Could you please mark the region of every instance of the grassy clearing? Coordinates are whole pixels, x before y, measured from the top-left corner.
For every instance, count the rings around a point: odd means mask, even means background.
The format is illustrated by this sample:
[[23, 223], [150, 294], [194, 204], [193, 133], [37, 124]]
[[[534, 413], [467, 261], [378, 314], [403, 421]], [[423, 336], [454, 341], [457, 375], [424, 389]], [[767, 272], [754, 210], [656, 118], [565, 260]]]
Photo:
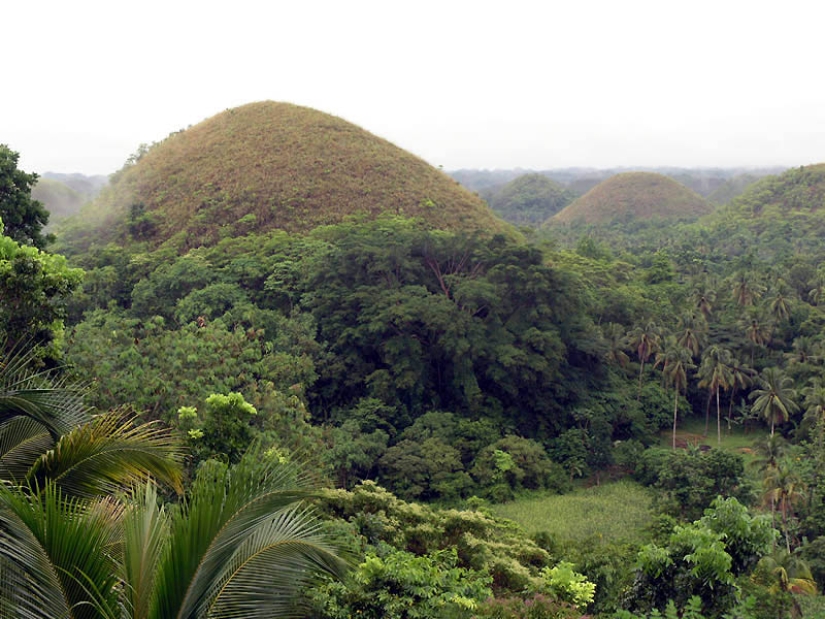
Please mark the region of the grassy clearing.
[[521, 498], [511, 503], [493, 506], [493, 511], [496, 515], [510, 519], [520, 524], [530, 534], [546, 531], [561, 540], [579, 540], [596, 537], [609, 541], [621, 541], [640, 542], [644, 541], [643, 529], [650, 523], [652, 516], [650, 494], [638, 484], [625, 480], [581, 490], [565, 495], [538, 495]]
[[[715, 448], [719, 446], [725, 450], [740, 453], [743, 457], [746, 464], [752, 459], [752, 451], [755, 443], [765, 438], [768, 434], [767, 429], [761, 427], [756, 429], [752, 428], [745, 429], [740, 425], [734, 425], [729, 432], [723, 419], [721, 445], [718, 445], [715, 422], [715, 417], [712, 417], [707, 436], [705, 436], [705, 424], [704, 419], [690, 419], [682, 423], [677, 429], [677, 441], [683, 441], [688, 444], [703, 445]], [[668, 429], [660, 434], [660, 446], [666, 448], [672, 446], [672, 433]]]

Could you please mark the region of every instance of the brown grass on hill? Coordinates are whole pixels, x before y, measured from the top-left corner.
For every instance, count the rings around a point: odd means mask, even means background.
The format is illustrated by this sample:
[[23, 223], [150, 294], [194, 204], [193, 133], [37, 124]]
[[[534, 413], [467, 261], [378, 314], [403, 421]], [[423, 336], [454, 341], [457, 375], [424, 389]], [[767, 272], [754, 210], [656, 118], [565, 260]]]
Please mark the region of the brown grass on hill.
[[372, 216], [387, 212], [423, 218], [435, 228], [513, 233], [480, 198], [422, 160], [348, 122], [314, 110], [285, 103], [259, 102], [228, 110], [169, 137], [153, 147], [133, 165], [119, 172], [84, 217], [98, 220], [98, 242], [126, 236], [131, 217], [131, 235], [138, 234], [154, 248], [167, 241], [182, 249], [216, 242], [220, 238], [276, 228], [301, 233], [321, 225], [339, 222], [349, 214], [364, 213]]
[[713, 207], [699, 195], [672, 179], [660, 174], [645, 172], [631, 172], [616, 175], [602, 182], [569, 205], [550, 219], [547, 223], [606, 223], [610, 221], [637, 218], [687, 219], [694, 219], [711, 211]]

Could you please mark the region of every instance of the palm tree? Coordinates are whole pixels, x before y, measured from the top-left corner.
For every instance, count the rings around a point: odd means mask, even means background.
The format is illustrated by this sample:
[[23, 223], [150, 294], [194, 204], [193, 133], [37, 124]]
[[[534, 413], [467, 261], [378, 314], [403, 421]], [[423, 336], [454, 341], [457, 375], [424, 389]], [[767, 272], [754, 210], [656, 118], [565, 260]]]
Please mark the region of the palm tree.
[[823, 446], [823, 439], [822, 434], [825, 429], [825, 385], [820, 378], [813, 378], [809, 381], [810, 385], [802, 390], [802, 394], [804, 397], [803, 405], [805, 408], [805, 413], [804, 420], [808, 426], [817, 429], [818, 434], [817, 439], [817, 447], [821, 450]]
[[735, 277], [732, 293], [734, 301], [742, 307], [753, 305], [755, 301], [761, 297], [761, 287], [752, 278], [749, 272], [742, 270]]
[[780, 511], [785, 538], [787, 551], [790, 552], [790, 530], [789, 521], [795, 511], [795, 505], [806, 498], [806, 487], [795, 466], [784, 458], [777, 461], [776, 466], [767, 468], [763, 480], [765, 490], [764, 497], [771, 503], [772, 513], [777, 505]]
[[[341, 577], [346, 566], [323, 536], [318, 522], [301, 500], [310, 496], [308, 478], [297, 466], [280, 463], [277, 457], [267, 457], [261, 449], [252, 449], [232, 468], [214, 461], [204, 463], [192, 487], [190, 501], [167, 513], [159, 504], [153, 488], [149, 485], [143, 499], [127, 517], [124, 551], [125, 582], [131, 608], [146, 610], [129, 615], [132, 619], [199, 618], [240, 616], [254, 618], [293, 616], [297, 594], [301, 587], [320, 572]], [[148, 553], [146, 540], [152, 540]]]
[[[707, 387], [709, 391], [709, 396], [714, 395], [716, 400], [717, 414], [717, 436], [718, 444], [721, 444], [721, 418], [720, 391], [729, 389], [733, 383], [732, 360], [732, 355], [729, 350], [712, 344], [704, 353], [698, 372], [700, 378], [699, 387]], [[707, 432], [707, 415], [706, 417], [706, 434]]]
[[693, 357], [697, 357], [704, 341], [704, 333], [707, 327], [701, 315], [697, 316], [691, 312], [686, 312], [679, 318], [679, 329], [678, 344], [691, 351]]
[[663, 378], [666, 385], [674, 388], [674, 402], [672, 448], [676, 449], [676, 434], [678, 415], [678, 399], [682, 392], [686, 389], [688, 380], [688, 371], [696, 367], [692, 360], [692, 356], [690, 351], [678, 344], [675, 337], [670, 336], [667, 340], [663, 349], [656, 355], [656, 364], [662, 366]]
[[792, 388], [793, 380], [785, 375], [779, 368], [772, 367], [764, 369], [758, 379], [759, 388], [754, 390], [749, 397], [753, 400], [752, 411], [754, 415], [763, 417], [770, 424], [772, 437], [775, 434], [775, 424], [785, 422], [789, 419], [790, 415], [798, 410], [798, 406], [795, 401], [796, 393]]
[[785, 357], [789, 364], [797, 364], [802, 365], [812, 363], [818, 363], [821, 359], [821, 346], [818, 340], [809, 336], [798, 336], [793, 340], [791, 352], [785, 353]]
[[94, 500], [67, 497], [53, 481], [26, 493], [4, 486], [0, 487], [0, 566], [4, 576], [0, 591], [0, 609], [14, 610], [15, 616], [75, 619], [138, 619], [232, 617], [261, 618], [295, 616], [296, 595], [302, 585], [319, 572], [340, 576], [345, 566], [322, 536], [317, 521], [300, 501], [308, 495], [305, 478], [294, 465], [285, 465], [256, 448], [232, 467], [211, 460], [199, 469], [188, 500], [168, 508], [161, 506], [154, 483], [148, 482], [131, 502], [102, 497]]
[[711, 289], [698, 288], [694, 290], [694, 306], [703, 316], [705, 320], [709, 320], [713, 309], [713, 304], [715, 300], [715, 294]]
[[81, 390], [60, 381], [54, 381], [48, 373], [31, 371], [33, 352], [8, 355], [0, 363], [0, 479], [25, 488], [43, 488], [47, 482], [54, 482], [64, 494], [75, 496], [101, 496], [131, 485], [149, 475], [171, 486], [178, 492], [182, 492], [181, 452], [179, 446], [168, 431], [156, 423], [138, 424], [133, 417], [115, 411], [96, 416], [84, 405]]
[[758, 347], [763, 347], [767, 345], [771, 338], [771, 328], [769, 324], [759, 320], [759, 318], [755, 316], [745, 323], [745, 334], [747, 338], [751, 343], [751, 365], [754, 364], [755, 349]]
[[734, 363], [731, 366], [731, 383], [730, 387], [731, 391], [729, 402], [728, 419], [728, 433], [731, 429], [733, 404], [738, 390], [747, 388], [751, 385], [757, 372], [745, 364], [743, 364], [734, 359]]
[[[795, 598], [791, 594], [815, 595], [817, 591], [816, 584], [808, 564], [795, 553], [791, 553], [786, 549], [777, 549], [773, 553], [762, 558], [759, 562], [753, 576], [755, 581], [768, 587], [769, 591], [774, 594], [786, 594], [791, 601], [791, 617], [802, 617], [802, 610]], [[779, 606], [778, 619], [784, 619], [785, 608]]]
[[655, 322], [650, 321], [643, 327], [638, 327], [634, 329], [630, 336], [632, 345], [636, 352], [640, 362], [640, 367], [637, 400], [641, 398], [642, 383], [645, 363], [660, 350], [661, 338], [661, 329]]
[[[307, 579], [320, 572], [340, 575], [344, 566], [320, 534], [317, 522], [300, 500], [308, 496], [307, 478], [296, 465], [283, 465], [257, 448], [231, 469], [217, 462], [204, 463], [186, 501], [168, 508], [160, 505], [154, 480], [165, 481], [181, 493], [180, 451], [168, 431], [155, 424], [138, 424], [116, 412], [93, 417], [83, 405], [80, 390], [49, 382], [49, 376], [29, 371], [30, 355], [20, 355], [0, 360], [0, 479], [0, 616], [75, 619], [137, 619], [230, 616], [259, 617], [291, 616], [296, 592]], [[137, 498], [130, 490], [136, 483], [144, 486]]]
[[629, 338], [624, 326], [616, 323], [609, 323], [601, 327], [603, 337], [607, 344], [607, 350], [604, 357], [610, 362], [614, 363], [622, 368], [626, 368], [630, 361], [628, 356], [625, 351], [629, 343]]

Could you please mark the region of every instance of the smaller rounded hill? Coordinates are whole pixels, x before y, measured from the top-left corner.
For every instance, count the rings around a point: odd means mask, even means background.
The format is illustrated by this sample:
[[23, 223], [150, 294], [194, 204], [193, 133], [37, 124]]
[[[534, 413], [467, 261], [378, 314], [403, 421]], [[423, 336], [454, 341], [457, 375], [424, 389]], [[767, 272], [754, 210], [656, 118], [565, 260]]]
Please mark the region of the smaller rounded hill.
[[509, 225], [497, 217], [482, 199], [416, 156], [340, 118], [298, 105], [268, 101], [231, 108], [187, 129], [177, 132], [133, 157], [133, 161], [111, 177], [110, 184], [60, 237], [69, 253], [94, 243], [139, 241], [150, 248], [165, 245], [182, 250], [215, 243], [222, 238], [279, 229], [298, 234], [322, 225], [337, 223], [351, 215], [374, 217], [386, 213], [422, 218], [435, 229], [514, 233]]
[[600, 183], [548, 220], [548, 223], [573, 223], [578, 222], [592, 224], [608, 223], [612, 221], [640, 218], [645, 219], [695, 219], [710, 212], [714, 207], [700, 196], [675, 180], [660, 174], [647, 172], [629, 172], [615, 175]]
[[488, 202], [494, 211], [505, 220], [516, 225], [538, 225], [562, 209], [575, 199], [576, 194], [549, 178], [539, 173], [531, 173], [522, 175], [502, 186], [488, 197]]
[[766, 177], [748, 186], [743, 193], [730, 201], [730, 208], [744, 216], [757, 217], [772, 212], [787, 214], [794, 212], [808, 212], [825, 210], [825, 162], [812, 165], [789, 169], [779, 175]]

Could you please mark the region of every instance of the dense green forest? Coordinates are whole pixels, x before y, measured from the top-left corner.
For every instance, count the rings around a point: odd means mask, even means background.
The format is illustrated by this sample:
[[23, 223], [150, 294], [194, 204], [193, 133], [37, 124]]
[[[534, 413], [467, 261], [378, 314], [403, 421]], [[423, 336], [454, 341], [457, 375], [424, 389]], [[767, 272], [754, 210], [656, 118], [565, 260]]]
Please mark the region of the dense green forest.
[[[825, 504], [825, 310], [825, 165], [798, 168], [757, 180], [722, 207], [684, 190], [691, 201], [666, 205], [659, 193], [604, 182], [596, 194], [601, 210], [620, 209], [619, 217], [562, 222], [536, 215], [536, 195], [551, 196], [557, 212], [573, 199], [571, 191], [532, 177], [496, 194], [520, 215], [518, 232], [436, 170], [428, 172], [353, 129], [294, 109], [254, 108], [227, 113], [137, 152], [90, 205], [56, 229], [57, 241], [41, 232], [49, 216], [31, 194], [37, 176], [18, 171], [16, 153], [1, 146], [0, 169], [0, 360], [0, 615], [31, 617], [553, 617], [812, 617], [823, 611]], [[181, 168], [201, 142], [241, 134], [238, 117], [300, 113], [299, 129], [313, 136], [300, 155], [313, 165], [266, 183], [283, 193], [270, 201], [230, 158], [249, 154], [229, 149], [219, 167]], [[409, 168], [426, 186], [409, 201], [400, 190], [338, 184], [334, 175], [366, 175], [346, 159], [356, 147], [380, 154], [373, 165], [402, 177]], [[592, 531], [550, 525], [550, 512], [575, 497], [583, 499], [563, 519], [586, 522], [600, 499], [607, 521]], [[358, 193], [361, 208], [339, 209], [332, 189]], [[313, 140], [338, 154], [325, 162], [311, 151]], [[641, 511], [625, 521], [623, 494]], [[318, 121], [336, 138], [324, 141]]]

